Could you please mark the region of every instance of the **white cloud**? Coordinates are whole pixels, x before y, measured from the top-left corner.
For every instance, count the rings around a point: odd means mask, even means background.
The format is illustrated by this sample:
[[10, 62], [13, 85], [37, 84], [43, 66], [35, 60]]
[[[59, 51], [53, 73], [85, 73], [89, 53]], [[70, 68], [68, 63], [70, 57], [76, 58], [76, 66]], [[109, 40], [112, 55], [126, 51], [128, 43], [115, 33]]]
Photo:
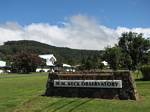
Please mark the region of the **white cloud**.
[[135, 32], [139, 34], [140, 33], [142, 33], [145, 38], [150, 37], [150, 28], [131, 28], [131, 29], [124, 27], [117, 27], [116, 31], [120, 36], [121, 34], [121, 33], [125, 32], [129, 32], [130, 31]]
[[116, 29], [112, 29], [97, 23], [94, 19], [86, 16], [81, 15], [77, 15], [69, 18], [69, 19], [65, 24], [63, 21], [63, 26], [46, 24], [47, 23], [35, 23], [25, 26], [21, 26], [17, 23], [13, 22], [9, 22], [0, 26], [0, 42], [1, 44], [6, 41], [15, 40], [34, 40], [52, 45], [58, 46], [61, 47], [67, 47], [79, 49], [88, 49], [99, 50], [109, 45], [113, 45], [118, 42], [118, 37], [120, 36], [122, 32], [127, 31], [133, 31], [139, 33], [144, 33], [144, 36], [148, 37], [149, 36], [150, 38], [150, 28], [135, 28], [131, 29], [123, 27], [119, 27]]

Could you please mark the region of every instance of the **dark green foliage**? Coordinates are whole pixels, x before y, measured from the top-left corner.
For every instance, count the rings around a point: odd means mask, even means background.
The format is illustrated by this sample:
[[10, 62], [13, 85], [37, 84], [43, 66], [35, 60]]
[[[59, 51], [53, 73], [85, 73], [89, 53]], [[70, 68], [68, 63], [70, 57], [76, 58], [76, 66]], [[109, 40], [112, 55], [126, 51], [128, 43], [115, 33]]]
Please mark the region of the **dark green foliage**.
[[120, 65], [121, 55], [122, 57], [121, 49], [118, 47], [114, 47], [110, 48], [106, 48], [104, 56], [104, 59], [108, 62], [110, 67], [115, 70], [118, 69], [119, 69]]
[[97, 69], [102, 69], [104, 66], [102, 62], [101, 64], [101, 58], [96, 55], [92, 56], [90, 56], [86, 58], [84, 58], [82, 59], [82, 63], [80, 67], [79, 68], [80, 70], [84, 70]]
[[94, 67], [93, 62], [91, 57], [88, 57], [85, 62], [84, 64], [83, 62], [83, 68], [87, 70], [89, 70], [93, 68]]
[[141, 67], [141, 71], [143, 75], [143, 79], [146, 80], [150, 80], [150, 65], [144, 65]]
[[120, 62], [120, 68], [125, 69], [132, 70], [132, 61], [131, 56], [125, 53], [121, 52], [121, 56], [120, 60], [119, 64]]
[[0, 46], [0, 57], [4, 60], [8, 61], [9, 63], [9, 59], [5, 57], [8, 56], [12, 56], [19, 52], [25, 51], [26, 52], [31, 52], [37, 54], [54, 54], [54, 55], [59, 63], [67, 63], [72, 65], [81, 64], [82, 58], [85, 57], [96, 55], [100, 58], [103, 52], [104, 51], [88, 50], [81, 50], [66, 48], [62, 47], [58, 47], [52, 46], [45, 44], [39, 42], [26, 40], [21, 40], [23, 41], [9, 41], [4, 43], [4, 45]]
[[128, 33], [123, 33], [119, 40], [118, 45], [117, 45], [114, 47], [110, 48], [106, 48], [106, 49], [105, 53], [104, 58], [109, 64], [112, 69], [125, 69], [134, 70], [139, 69], [140, 66], [144, 64], [148, 64], [150, 59], [150, 53], [148, 51], [150, 48], [150, 40], [148, 39], [143, 38], [142, 34], [132, 33], [134, 32], [130, 32]]
[[147, 64], [149, 64], [150, 66], [150, 51], [147, 51], [143, 56], [143, 58], [142, 63]]
[[119, 40], [118, 45], [122, 50], [122, 51], [125, 55], [126, 59], [129, 58], [127, 59], [131, 58], [132, 61], [130, 61], [131, 63], [130, 62], [131, 66], [131, 69], [134, 70], [138, 69], [138, 68], [140, 64], [144, 64], [146, 63], [148, 58], [147, 57], [147, 50], [150, 49], [150, 40], [148, 39], [143, 38], [143, 35], [142, 34], [132, 33], [134, 32], [131, 32], [127, 33], [123, 33]]

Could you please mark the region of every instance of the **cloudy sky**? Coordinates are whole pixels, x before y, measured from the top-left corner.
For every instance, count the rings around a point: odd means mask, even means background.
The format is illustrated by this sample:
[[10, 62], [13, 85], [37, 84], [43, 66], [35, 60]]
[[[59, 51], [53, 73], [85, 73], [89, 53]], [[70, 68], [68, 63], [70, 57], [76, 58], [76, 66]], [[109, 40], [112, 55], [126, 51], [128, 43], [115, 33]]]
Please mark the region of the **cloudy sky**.
[[112, 1], [108, 0], [0, 0], [0, 44], [2, 45], [4, 41], [17, 40], [34, 40], [56, 46], [63, 47], [67, 47], [79, 49], [89, 49], [98, 50], [103, 49], [107, 46], [112, 46], [117, 43], [118, 39], [122, 32], [126, 32], [131, 31], [139, 33], [143, 33], [145, 38], [150, 37], [150, 13], [149, 15], [150, 7], [150, 0], [116, 0]]

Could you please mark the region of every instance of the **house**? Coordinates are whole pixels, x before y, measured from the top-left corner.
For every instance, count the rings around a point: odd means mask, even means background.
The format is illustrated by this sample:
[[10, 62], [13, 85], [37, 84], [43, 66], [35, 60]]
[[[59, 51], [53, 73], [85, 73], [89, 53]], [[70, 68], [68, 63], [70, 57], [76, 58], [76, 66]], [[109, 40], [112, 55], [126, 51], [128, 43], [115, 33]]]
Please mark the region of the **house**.
[[43, 67], [39, 66], [36, 70], [36, 72], [46, 72], [53, 71], [53, 69], [55, 65], [54, 63], [56, 62], [56, 59], [53, 54], [47, 54], [43, 55], [39, 55], [39, 57], [46, 60], [46, 66], [41, 66]]
[[0, 74], [5, 72], [5, 70], [3, 69], [6, 65], [6, 62], [4, 61], [0, 61]]
[[46, 65], [49, 66], [54, 66], [54, 64], [56, 61], [56, 59], [53, 54], [46, 54], [44, 55], [39, 55], [39, 57], [46, 60]]

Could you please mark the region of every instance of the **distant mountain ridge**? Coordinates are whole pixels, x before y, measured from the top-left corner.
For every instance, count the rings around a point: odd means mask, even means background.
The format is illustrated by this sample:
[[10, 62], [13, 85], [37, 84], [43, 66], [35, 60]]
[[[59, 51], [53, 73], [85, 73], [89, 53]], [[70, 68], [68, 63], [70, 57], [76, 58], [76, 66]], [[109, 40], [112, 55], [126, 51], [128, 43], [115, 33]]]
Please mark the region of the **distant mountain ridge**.
[[0, 58], [4, 60], [8, 60], [6, 59], [10, 56], [12, 56], [19, 52], [23, 51], [35, 53], [39, 55], [40, 54], [55, 54], [53, 55], [57, 58], [58, 62], [72, 64], [72, 65], [81, 63], [82, 59], [90, 56], [94, 56], [101, 57], [101, 56], [103, 53], [103, 51], [93, 50], [85, 50], [73, 49], [65, 47], [59, 47], [53, 46], [43, 43], [31, 40], [20, 40], [18, 41], [8, 41], [3, 44], [5, 45], [1, 45], [0, 48]]

